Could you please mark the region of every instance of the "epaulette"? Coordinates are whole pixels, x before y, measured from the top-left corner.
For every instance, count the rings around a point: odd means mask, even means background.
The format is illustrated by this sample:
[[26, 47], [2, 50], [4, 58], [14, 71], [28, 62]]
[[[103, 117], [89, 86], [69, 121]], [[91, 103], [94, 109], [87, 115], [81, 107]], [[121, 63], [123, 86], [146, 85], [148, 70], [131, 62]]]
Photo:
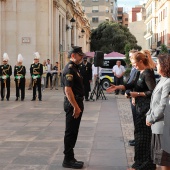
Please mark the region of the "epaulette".
[[68, 67], [69, 69], [73, 67], [73, 64], [69, 64]]

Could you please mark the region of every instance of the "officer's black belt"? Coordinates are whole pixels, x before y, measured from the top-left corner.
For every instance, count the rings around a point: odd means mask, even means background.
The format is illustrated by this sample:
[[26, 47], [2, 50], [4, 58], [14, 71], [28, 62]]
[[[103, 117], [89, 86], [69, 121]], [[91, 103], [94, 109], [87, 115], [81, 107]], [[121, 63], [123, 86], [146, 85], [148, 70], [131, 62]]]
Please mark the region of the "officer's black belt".
[[[77, 101], [83, 101], [84, 99], [84, 97], [81, 97], [76, 95], [74, 96]], [[68, 98], [66, 96], [65, 97], [68, 101]]]
[[84, 99], [84, 97], [76, 95], [75, 94], [75, 99], [78, 100], [83, 101]]

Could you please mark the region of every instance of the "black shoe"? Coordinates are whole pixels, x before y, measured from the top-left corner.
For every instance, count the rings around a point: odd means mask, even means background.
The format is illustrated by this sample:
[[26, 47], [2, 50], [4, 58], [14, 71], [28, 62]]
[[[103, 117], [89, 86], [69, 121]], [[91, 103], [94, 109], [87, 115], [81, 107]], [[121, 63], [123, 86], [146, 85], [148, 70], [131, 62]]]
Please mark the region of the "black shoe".
[[32, 88], [28, 88], [28, 90], [32, 90]]
[[89, 99], [85, 99], [85, 101], [89, 101]]
[[17, 96], [15, 101], [18, 101], [18, 97]]
[[131, 146], [135, 146], [135, 140], [129, 140], [129, 145]]
[[82, 161], [78, 161], [74, 158], [73, 160], [79, 163], [79, 164], [83, 164], [84, 166], [84, 162]]
[[42, 99], [39, 99], [39, 101], [42, 101]]
[[35, 101], [34, 97], [31, 101]]
[[135, 140], [129, 140], [129, 143], [131, 143], [135, 142]]
[[118, 93], [115, 93], [115, 95], [118, 95]]
[[1, 101], [4, 101], [4, 98], [1, 98]]
[[82, 162], [81, 164], [81, 161], [76, 161], [78, 160], [74, 159], [69, 161], [64, 160], [62, 166], [65, 168], [80, 169], [83, 168], [84, 163]]
[[7, 101], [9, 101], [9, 98], [7, 98]]
[[58, 90], [58, 88], [55, 88], [55, 90]]
[[24, 101], [24, 99], [21, 99], [21, 101]]

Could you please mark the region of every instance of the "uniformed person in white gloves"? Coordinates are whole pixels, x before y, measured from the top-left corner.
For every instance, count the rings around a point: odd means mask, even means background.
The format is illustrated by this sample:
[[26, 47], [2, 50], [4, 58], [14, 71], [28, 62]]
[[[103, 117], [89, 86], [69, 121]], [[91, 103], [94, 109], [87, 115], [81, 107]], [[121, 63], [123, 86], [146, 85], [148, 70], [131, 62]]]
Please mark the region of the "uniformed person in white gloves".
[[20, 96], [20, 89], [21, 91], [21, 101], [24, 101], [25, 95], [25, 78], [26, 70], [25, 66], [22, 65], [23, 61], [23, 58], [21, 54], [18, 55], [17, 63], [14, 67], [14, 78], [16, 89], [16, 101], [18, 101], [18, 99]]
[[34, 62], [35, 63], [31, 64], [30, 69], [30, 73], [32, 77], [33, 94], [33, 97], [31, 101], [35, 101], [36, 99], [36, 87], [38, 87], [38, 95], [39, 101], [42, 101], [41, 85], [41, 77], [43, 73], [43, 66], [40, 62], [39, 64], [40, 54], [37, 52], [35, 52], [34, 55]]
[[10, 77], [12, 74], [12, 69], [11, 65], [8, 64], [9, 58], [7, 53], [4, 53], [3, 56], [3, 63], [0, 67], [0, 71], [1, 85], [1, 101], [3, 101], [5, 96], [5, 87], [7, 90], [6, 98], [8, 102], [9, 101], [10, 95]]

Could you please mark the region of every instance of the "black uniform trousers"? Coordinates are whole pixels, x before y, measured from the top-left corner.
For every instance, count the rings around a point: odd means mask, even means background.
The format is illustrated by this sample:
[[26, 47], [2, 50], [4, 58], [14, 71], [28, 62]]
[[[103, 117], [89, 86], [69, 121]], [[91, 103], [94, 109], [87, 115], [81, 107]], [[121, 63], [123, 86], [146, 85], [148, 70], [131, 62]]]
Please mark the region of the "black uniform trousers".
[[[119, 78], [118, 79], [115, 75], [114, 77], [114, 81], [115, 83], [113, 84], [118, 85], [123, 85], [124, 84], [123, 80], [123, 76]], [[115, 90], [115, 93], [118, 94], [119, 92], [119, 90]], [[124, 93], [123, 89], [121, 93], [124, 94]]]
[[136, 108], [132, 103], [132, 98], [130, 98], [131, 109], [133, 118], [134, 125], [135, 125], [136, 115]]
[[6, 99], [9, 99], [10, 97], [10, 78], [5, 79], [7, 80], [1, 79], [1, 98], [4, 99], [5, 95], [4, 91], [5, 93], [5, 83], [4, 83], [6, 80], [6, 88], [7, 90]]
[[33, 98], [35, 101], [36, 97], [36, 89], [38, 86], [38, 97], [40, 101], [42, 99], [41, 86], [41, 78], [37, 78], [36, 80], [34, 79], [32, 79], [33, 87]]
[[89, 93], [91, 89], [90, 88], [90, 83], [88, 79], [87, 81], [83, 81], [84, 88], [85, 94], [85, 99], [88, 99], [89, 97]]
[[25, 78], [20, 78], [20, 80], [16, 79], [15, 79], [16, 93], [16, 97], [20, 97], [19, 89], [20, 91], [21, 89], [21, 99], [24, 99], [25, 97]]
[[84, 109], [83, 101], [82, 99], [78, 99], [76, 100], [82, 112], [78, 118], [76, 119], [72, 116], [73, 114], [73, 108], [72, 106], [66, 97], [65, 96], [64, 103], [64, 109], [66, 113], [66, 126], [64, 140], [64, 151], [65, 157], [64, 159], [68, 161], [73, 159], [74, 157], [74, 152], [73, 147], [74, 149], [77, 140], [79, 128], [83, 111]]

